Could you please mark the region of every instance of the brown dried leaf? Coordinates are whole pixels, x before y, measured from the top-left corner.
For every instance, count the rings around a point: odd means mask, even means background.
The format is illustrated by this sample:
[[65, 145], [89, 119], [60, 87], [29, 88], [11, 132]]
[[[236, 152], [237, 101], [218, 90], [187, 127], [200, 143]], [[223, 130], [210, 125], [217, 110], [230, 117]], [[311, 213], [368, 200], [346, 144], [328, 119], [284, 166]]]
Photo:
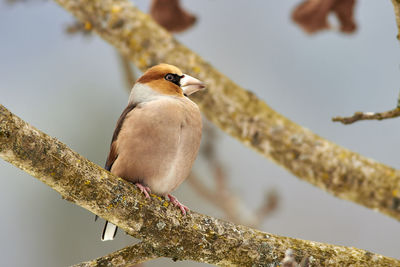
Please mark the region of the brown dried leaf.
[[182, 32], [193, 26], [196, 21], [196, 17], [192, 14], [183, 9], [181, 5], [179, 0], [153, 0], [151, 5], [150, 12], [151, 15], [155, 21], [166, 29], [170, 32], [179, 33], [177, 32]]
[[354, 8], [356, 1], [354, 0], [307, 0], [299, 4], [295, 9], [292, 14], [293, 21], [297, 23], [305, 32], [312, 34], [318, 31], [325, 30], [330, 28], [327, 18], [330, 12], [333, 12], [338, 18], [340, 25], [340, 29], [342, 32], [349, 33], [356, 31], [356, 25], [354, 21]]
[[355, 31], [356, 29], [356, 25], [354, 19], [354, 12], [355, 0], [336, 0], [335, 4], [333, 7], [333, 12], [335, 13], [339, 20], [341, 25], [341, 30], [342, 32], [351, 33]]

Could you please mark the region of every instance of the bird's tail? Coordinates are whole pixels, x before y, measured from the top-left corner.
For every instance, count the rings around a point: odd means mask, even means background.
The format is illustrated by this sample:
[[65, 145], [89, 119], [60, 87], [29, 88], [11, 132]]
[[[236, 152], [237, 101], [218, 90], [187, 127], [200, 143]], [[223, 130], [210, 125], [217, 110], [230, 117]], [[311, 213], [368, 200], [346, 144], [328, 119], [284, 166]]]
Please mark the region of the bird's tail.
[[118, 227], [115, 225], [107, 221], [106, 222], [102, 233], [101, 240], [104, 241], [113, 240], [116, 235]]

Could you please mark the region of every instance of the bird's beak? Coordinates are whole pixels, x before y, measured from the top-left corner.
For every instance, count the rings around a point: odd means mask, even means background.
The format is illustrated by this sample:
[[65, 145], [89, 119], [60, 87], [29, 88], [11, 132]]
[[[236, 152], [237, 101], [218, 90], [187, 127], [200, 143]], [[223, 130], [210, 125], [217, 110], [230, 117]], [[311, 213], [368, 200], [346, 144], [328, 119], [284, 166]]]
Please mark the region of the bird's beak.
[[205, 88], [205, 84], [199, 80], [190, 76], [186, 74], [184, 74], [184, 76], [180, 81], [181, 87], [183, 91], [183, 93], [187, 96], [191, 95], [192, 93], [196, 92]]

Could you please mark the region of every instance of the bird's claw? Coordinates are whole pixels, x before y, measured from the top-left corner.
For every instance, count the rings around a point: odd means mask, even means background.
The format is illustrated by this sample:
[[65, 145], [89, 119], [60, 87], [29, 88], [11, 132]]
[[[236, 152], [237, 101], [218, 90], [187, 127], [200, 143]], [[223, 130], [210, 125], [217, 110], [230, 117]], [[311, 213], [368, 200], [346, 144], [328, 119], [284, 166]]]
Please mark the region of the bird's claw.
[[135, 184], [145, 196], [146, 198], [150, 198], [149, 192], [150, 193], [151, 193], [151, 189], [150, 188], [139, 183], [135, 183]]
[[168, 195], [168, 196], [170, 200], [170, 202], [176, 207], [177, 205], [185, 216], [186, 214], [189, 210], [189, 208], [179, 202], [177, 198], [169, 194]]

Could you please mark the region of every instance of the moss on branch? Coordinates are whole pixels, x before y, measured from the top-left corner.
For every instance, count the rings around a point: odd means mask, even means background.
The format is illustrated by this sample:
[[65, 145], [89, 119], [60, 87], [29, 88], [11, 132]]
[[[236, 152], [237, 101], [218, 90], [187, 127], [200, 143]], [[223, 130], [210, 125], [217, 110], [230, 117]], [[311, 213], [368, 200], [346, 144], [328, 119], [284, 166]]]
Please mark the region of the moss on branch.
[[135, 186], [124, 180], [117, 177], [73, 151], [64, 144], [33, 127], [8, 111], [4, 106], [0, 105], [0, 157], [37, 178], [57, 191], [66, 199], [114, 223], [134, 237], [141, 239], [150, 246], [157, 248], [155, 256], [163, 256], [178, 260], [190, 260], [223, 266], [266, 266], [270, 264], [278, 265], [287, 249], [292, 249], [298, 261], [305, 257], [311, 257], [311, 266], [372, 266], [400, 266], [400, 261], [358, 249], [325, 244], [274, 235], [193, 212], [186, 216], [182, 216], [179, 210], [172, 206], [164, 199], [156, 196], [146, 199]]
[[80, 263], [76, 265], [70, 267], [95, 267], [124, 266], [130, 266], [144, 262], [148, 260], [154, 259], [158, 257], [155, 249], [146, 243], [140, 242], [140, 243], [130, 246], [124, 248], [105, 256], [89, 261]]
[[400, 41], [400, 0], [392, 0], [392, 2], [394, 9], [395, 16], [398, 30], [397, 39], [399, 39]]
[[135, 8], [131, 2], [126, 0], [55, 0], [62, 6], [68, 10], [84, 23], [90, 24], [92, 29], [114, 46], [142, 70], [161, 62], [177, 65], [187, 73], [199, 78], [207, 83], [208, 89], [196, 95], [194, 99], [208, 118], [226, 132], [288, 170], [300, 178], [338, 197], [355, 202], [400, 220], [400, 171], [394, 169], [341, 147], [319, 136], [289, 120], [272, 109], [252, 93], [243, 89], [210, 65], [199, 56], [178, 42], [166, 31], [159, 26], [147, 15]]

